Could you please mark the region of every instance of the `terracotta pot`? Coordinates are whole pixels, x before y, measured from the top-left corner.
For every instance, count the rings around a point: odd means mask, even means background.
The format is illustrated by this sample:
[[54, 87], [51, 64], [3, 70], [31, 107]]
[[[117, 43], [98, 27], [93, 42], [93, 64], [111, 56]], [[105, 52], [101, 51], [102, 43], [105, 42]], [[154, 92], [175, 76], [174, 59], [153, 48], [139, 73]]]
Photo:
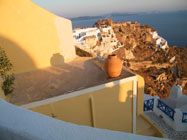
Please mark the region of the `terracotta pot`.
[[122, 63], [121, 59], [118, 58], [117, 55], [113, 54], [112, 55], [108, 55], [108, 57], [104, 62], [104, 70], [107, 75], [112, 78], [117, 77], [121, 74], [122, 68]]

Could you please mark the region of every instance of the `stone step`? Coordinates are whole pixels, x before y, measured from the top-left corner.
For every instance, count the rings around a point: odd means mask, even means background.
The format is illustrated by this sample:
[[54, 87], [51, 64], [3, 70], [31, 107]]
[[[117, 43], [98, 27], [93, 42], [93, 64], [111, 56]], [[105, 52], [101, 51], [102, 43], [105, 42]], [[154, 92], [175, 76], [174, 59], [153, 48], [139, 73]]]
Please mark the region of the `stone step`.
[[137, 116], [137, 120], [136, 125], [137, 123], [136, 128], [136, 134], [140, 135], [149, 136], [156, 136], [156, 132], [154, 128], [152, 128], [152, 126], [147, 122], [149, 121], [147, 121], [140, 115], [141, 116]]
[[137, 117], [136, 127], [136, 131], [137, 133], [148, 129], [151, 128], [151, 125], [140, 116]]
[[155, 132], [151, 127], [149, 128], [148, 129], [137, 132], [136, 134], [140, 135], [149, 136], [155, 136]]

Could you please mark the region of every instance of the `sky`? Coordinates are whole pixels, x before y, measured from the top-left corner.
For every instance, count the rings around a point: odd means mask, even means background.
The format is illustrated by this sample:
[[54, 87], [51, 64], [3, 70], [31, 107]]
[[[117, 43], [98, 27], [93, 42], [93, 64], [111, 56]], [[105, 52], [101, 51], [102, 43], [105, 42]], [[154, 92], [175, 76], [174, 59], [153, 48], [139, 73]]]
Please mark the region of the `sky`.
[[41, 7], [42, 7], [53, 13], [64, 17], [68, 17], [73, 18], [71, 17], [86, 16], [96, 16], [109, 13], [129, 13], [146, 12], [159, 11], [163, 12], [166, 11], [170, 11], [187, 10], [187, 0], [31, 0], [35, 3]]

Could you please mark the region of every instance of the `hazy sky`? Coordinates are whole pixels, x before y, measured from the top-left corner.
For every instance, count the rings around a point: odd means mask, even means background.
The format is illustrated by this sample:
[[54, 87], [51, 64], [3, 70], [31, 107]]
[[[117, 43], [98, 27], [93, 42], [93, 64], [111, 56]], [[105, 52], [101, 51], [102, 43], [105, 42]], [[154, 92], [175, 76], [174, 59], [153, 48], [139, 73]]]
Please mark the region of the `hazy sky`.
[[170, 11], [183, 10], [187, 10], [187, 0], [32, 0], [33, 2], [46, 9], [58, 15], [60, 15], [66, 17], [71, 17], [84, 16], [91, 15], [91, 16], [95, 15], [95, 16], [107, 13], [116, 12], [141, 12], [162, 11]]

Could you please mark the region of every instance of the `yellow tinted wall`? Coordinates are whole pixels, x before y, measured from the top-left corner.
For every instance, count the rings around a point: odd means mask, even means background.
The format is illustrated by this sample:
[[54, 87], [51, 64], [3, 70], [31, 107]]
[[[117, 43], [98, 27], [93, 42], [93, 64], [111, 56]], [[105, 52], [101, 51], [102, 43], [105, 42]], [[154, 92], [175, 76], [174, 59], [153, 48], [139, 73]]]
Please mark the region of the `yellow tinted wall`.
[[[82, 125], [92, 126], [93, 127], [106, 129], [115, 130], [126, 132], [132, 132], [133, 124], [133, 86], [133, 81], [121, 83], [117, 85], [98, 90], [81, 95], [66, 99], [61, 100], [47, 104], [37, 106], [29, 109], [37, 112], [65, 121], [74, 123]], [[137, 76], [138, 82], [137, 112], [142, 112], [143, 108], [143, 102], [142, 97], [143, 99], [144, 93], [143, 88], [144, 82], [143, 78]]]
[[[1, 98], [5, 100], [6, 100], [6, 97], [3, 90], [2, 89], [1, 87], [0, 90], [0, 98]], [[1, 86], [1, 85], [0, 84], [0, 86]]]
[[137, 91], [138, 89], [137, 94], [137, 115], [139, 115], [143, 113], [143, 109], [144, 99], [144, 87], [145, 85], [143, 77], [142, 77], [138, 75], [137, 74], [137, 79], [138, 83], [137, 84], [138, 88]]
[[33, 70], [54, 65], [72, 60], [75, 56], [75, 51], [73, 43], [72, 26], [71, 21], [57, 16], [41, 8], [29, 0], [0, 0], [0, 46], [5, 49], [9, 58], [14, 65], [15, 73], [19, 73]]
[[[49, 104], [36, 107], [30, 109], [32, 110], [49, 116], [54, 117], [61, 120], [78, 124], [82, 125], [93, 126], [93, 127], [106, 129], [115, 130], [126, 132], [132, 132], [132, 107], [133, 103], [132, 96], [132, 82], [128, 82], [121, 85], [117, 85], [113, 87], [107, 88], [89, 93], [71, 98], [54, 102]], [[122, 103], [120, 100], [120, 94], [125, 94], [125, 99]], [[124, 89], [126, 90], [121, 90]]]

